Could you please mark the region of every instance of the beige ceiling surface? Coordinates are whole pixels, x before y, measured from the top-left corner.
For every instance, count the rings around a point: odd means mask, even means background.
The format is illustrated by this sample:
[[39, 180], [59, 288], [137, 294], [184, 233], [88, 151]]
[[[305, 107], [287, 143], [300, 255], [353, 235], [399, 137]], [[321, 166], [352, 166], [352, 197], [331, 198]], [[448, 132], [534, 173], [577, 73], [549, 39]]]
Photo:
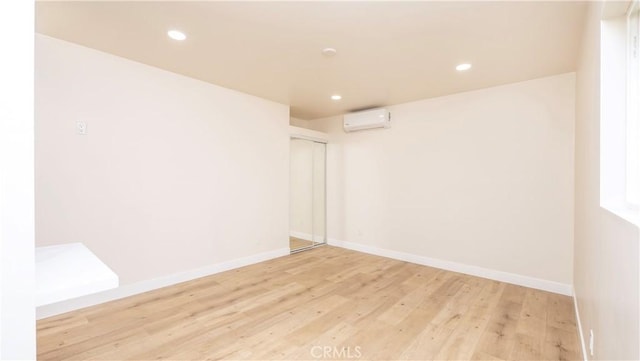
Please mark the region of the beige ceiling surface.
[[[254, 95], [290, 105], [292, 117], [310, 119], [339, 114], [356, 109], [393, 104], [574, 71], [585, 8], [584, 2], [241, 2], [47, 2], [36, 4], [36, 30], [41, 33]], [[183, 30], [189, 36], [183, 43], [168, 39], [165, 33], [172, 28]], [[474, 68], [464, 73], [455, 72], [454, 66], [462, 62], [471, 62]], [[337, 49], [337, 55], [327, 58], [320, 53], [325, 46]], [[333, 94], [342, 94], [343, 100], [336, 102], [328, 98]]]

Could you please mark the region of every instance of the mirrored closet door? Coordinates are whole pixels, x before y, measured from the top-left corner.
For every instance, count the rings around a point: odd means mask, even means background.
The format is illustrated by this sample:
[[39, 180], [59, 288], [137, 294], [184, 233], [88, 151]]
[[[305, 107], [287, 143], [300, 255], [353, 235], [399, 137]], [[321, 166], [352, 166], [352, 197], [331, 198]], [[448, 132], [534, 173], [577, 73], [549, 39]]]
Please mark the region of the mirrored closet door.
[[290, 250], [294, 252], [312, 248], [326, 243], [326, 144], [321, 141], [300, 137], [292, 137], [290, 141]]

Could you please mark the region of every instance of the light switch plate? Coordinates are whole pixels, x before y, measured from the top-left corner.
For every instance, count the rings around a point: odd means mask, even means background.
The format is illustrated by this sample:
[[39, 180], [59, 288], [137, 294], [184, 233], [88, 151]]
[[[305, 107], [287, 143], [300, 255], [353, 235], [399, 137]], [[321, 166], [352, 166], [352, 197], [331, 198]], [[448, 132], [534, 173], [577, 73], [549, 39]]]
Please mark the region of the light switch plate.
[[86, 122], [82, 121], [77, 121], [76, 124], [76, 134], [81, 135], [86, 135], [87, 133], [87, 126]]

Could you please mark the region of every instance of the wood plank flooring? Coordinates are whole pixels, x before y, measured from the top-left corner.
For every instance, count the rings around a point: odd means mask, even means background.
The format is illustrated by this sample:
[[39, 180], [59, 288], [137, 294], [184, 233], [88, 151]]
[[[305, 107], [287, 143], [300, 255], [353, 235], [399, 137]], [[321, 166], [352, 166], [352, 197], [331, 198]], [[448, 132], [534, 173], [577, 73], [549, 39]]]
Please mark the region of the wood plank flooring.
[[311, 250], [50, 318], [39, 321], [37, 326], [38, 360], [150, 360], [154, 359], [197, 360], [211, 359], [270, 360], [356, 359], [377, 360], [399, 359], [414, 360], [577, 360], [581, 357], [571, 298], [541, 291], [332, 247], [326, 246]]

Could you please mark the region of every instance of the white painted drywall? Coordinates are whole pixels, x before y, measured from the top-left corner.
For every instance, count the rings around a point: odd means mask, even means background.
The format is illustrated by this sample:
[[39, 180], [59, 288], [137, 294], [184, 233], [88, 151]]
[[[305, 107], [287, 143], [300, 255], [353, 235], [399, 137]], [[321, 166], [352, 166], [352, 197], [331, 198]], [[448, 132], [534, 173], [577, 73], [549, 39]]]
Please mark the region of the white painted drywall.
[[392, 114], [392, 127], [344, 134], [341, 117], [313, 120], [311, 128], [330, 133], [328, 164], [328, 235], [330, 239], [489, 269], [562, 284], [568, 288], [572, 281], [573, 215], [574, 73], [561, 75], [389, 107]]
[[602, 2], [593, 2], [589, 7], [576, 79], [576, 147], [575, 170], [575, 223], [574, 286], [584, 335], [588, 344], [589, 330], [594, 330], [594, 357], [587, 355], [589, 359], [616, 360], [636, 360], [640, 358], [639, 245], [639, 235], [637, 227], [600, 207], [600, 37], [600, 22], [602, 15]]
[[309, 121], [307, 120], [297, 118], [293, 117], [290, 117], [290, 125], [295, 127], [304, 128], [309, 128]]
[[36, 359], [34, 288], [34, 166], [33, 71], [34, 1], [14, 0], [3, 0], [0, 4], [0, 41], [2, 45], [2, 67], [0, 67], [0, 100], [0, 360]]
[[[118, 275], [123, 286], [282, 249], [288, 247], [288, 229], [289, 111], [287, 106], [251, 96], [42, 35], [36, 35], [36, 239], [39, 246], [81, 241]], [[76, 135], [75, 121], [86, 121], [88, 134]]]

